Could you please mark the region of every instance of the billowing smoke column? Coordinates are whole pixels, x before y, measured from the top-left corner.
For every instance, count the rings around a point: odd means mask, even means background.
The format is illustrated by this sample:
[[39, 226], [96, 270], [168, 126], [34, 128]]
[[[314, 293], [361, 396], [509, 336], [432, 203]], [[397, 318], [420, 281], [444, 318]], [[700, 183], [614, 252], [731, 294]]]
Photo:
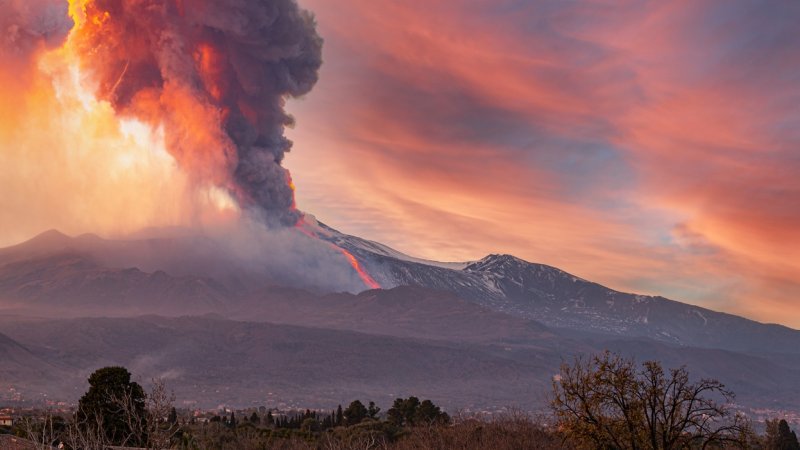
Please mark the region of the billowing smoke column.
[[322, 40], [316, 32], [312, 14], [300, 9], [294, 0], [71, 0], [70, 8], [76, 24], [70, 38], [80, 60], [81, 69], [95, 83], [98, 97], [109, 101], [118, 114], [131, 116], [163, 129], [168, 149], [179, 163], [196, 181], [226, 188], [244, 209], [253, 211], [271, 226], [293, 226], [301, 218], [295, 207], [293, 186], [288, 172], [281, 164], [292, 143], [284, 135], [284, 128], [292, 125], [292, 118], [284, 110], [285, 99], [308, 93], [316, 82], [321, 61]]

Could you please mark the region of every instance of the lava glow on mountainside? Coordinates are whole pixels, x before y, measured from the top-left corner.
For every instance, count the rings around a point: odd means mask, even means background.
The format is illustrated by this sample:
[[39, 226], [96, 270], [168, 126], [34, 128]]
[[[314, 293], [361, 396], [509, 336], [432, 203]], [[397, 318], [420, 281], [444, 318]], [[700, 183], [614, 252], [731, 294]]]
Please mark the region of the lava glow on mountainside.
[[[379, 283], [364, 269], [352, 253], [341, 247], [331, 242], [326, 241], [330, 247], [343, 255], [356, 272], [366, 286], [372, 289], [380, 289], [381, 287]], [[317, 234], [309, 228], [304, 219], [301, 219], [294, 227], [303, 234], [313, 239], [321, 239]]]

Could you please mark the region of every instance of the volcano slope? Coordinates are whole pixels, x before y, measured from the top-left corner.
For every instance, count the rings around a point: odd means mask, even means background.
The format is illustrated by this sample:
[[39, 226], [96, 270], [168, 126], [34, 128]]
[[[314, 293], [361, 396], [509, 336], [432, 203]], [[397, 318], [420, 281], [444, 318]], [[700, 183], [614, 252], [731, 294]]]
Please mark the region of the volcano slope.
[[[512, 406], [538, 410], [546, 406], [550, 386], [560, 364], [576, 355], [611, 349], [641, 359], [657, 359], [672, 367], [687, 365], [692, 375], [718, 378], [739, 394], [738, 402], [748, 407], [791, 408], [798, 403], [800, 364], [798, 332], [658, 298], [616, 292], [550, 267], [528, 263], [509, 256], [491, 256], [475, 263], [445, 264], [412, 259], [378, 244], [326, 230], [321, 236], [350, 250], [385, 288], [352, 293], [300, 288], [267, 271], [238, 271], [237, 261], [212, 241], [195, 235], [106, 241], [95, 236], [68, 237], [52, 231], [19, 246], [0, 250], [0, 331], [18, 345], [3, 374], [2, 382], [32, 399], [44, 394], [73, 401], [85, 388], [85, 378], [97, 367], [116, 363], [128, 367], [145, 383], [152, 377], [166, 377], [181, 401], [202, 406], [268, 404], [328, 407], [362, 397], [387, 406], [397, 395], [427, 396], [452, 409], [488, 409]], [[56, 373], [64, 382], [54, 382], [49, 373]]]

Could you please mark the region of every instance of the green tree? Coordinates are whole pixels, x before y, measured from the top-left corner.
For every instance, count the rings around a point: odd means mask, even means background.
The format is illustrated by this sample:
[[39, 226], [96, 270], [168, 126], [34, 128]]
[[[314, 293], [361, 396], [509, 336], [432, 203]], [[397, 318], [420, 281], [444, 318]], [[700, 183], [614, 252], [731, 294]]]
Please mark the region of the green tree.
[[376, 404], [372, 401], [369, 402], [368, 411], [368, 416], [372, 419], [377, 419], [381, 408], [376, 406]]
[[111, 445], [129, 445], [140, 446], [147, 442], [147, 437], [144, 433], [147, 417], [145, 392], [137, 382], [131, 382], [131, 374], [125, 367], [104, 367], [91, 374], [88, 380], [90, 386], [88, 391], [83, 395], [79, 401], [76, 417], [77, 422], [83, 430], [102, 434]]
[[355, 400], [343, 411], [343, 415], [347, 425], [350, 426], [357, 424], [364, 420], [368, 415], [368, 410], [359, 400]]
[[267, 413], [266, 419], [267, 425], [274, 425], [275, 423], [274, 417], [271, 410], [268, 410]]
[[176, 408], [172, 407], [170, 410], [168, 417], [168, 423], [172, 425], [178, 424], [177, 423], [177, 419], [178, 421]]
[[437, 423], [444, 424], [448, 423], [450, 421], [449, 417], [446, 413], [442, 412], [440, 408], [434, 404], [429, 400], [423, 400], [419, 405], [417, 409], [414, 413], [414, 424], [423, 424], [428, 425]]
[[322, 427], [326, 429], [330, 428], [334, 428], [336, 425], [336, 411], [332, 410], [328, 416], [327, 415], [322, 425]]
[[800, 450], [800, 444], [794, 431], [791, 430], [786, 420], [775, 420], [766, 420], [766, 450]]
[[392, 406], [387, 412], [387, 418], [390, 423], [399, 426], [413, 425], [417, 409], [419, 406], [420, 402], [417, 397], [412, 396], [406, 399], [398, 398], [395, 400]]
[[387, 420], [391, 423], [397, 426], [429, 425], [434, 424], [442, 424], [449, 423], [450, 419], [448, 415], [444, 412], [430, 400], [425, 400], [421, 402], [417, 397], [412, 396], [406, 399], [397, 398], [394, 402], [392, 406], [387, 412]]
[[301, 431], [308, 432], [316, 432], [320, 431], [320, 422], [316, 418], [310, 417], [306, 417], [302, 422], [300, 426]]
[[639, 367], [632, 361], [606, 352], [586, 360], [577, 359], [573, 365], [563, 364], [559, 376], [554, 383], [554, 397], [552, 405], [559, 427], [579, 448], [633, 450], [665, 450], [689, 448], [705, 448], [727, 444], [743, 446], [750, 430], [741, 415], [730, 413], [726, 405], [734, 396], [719, 381], [706, 379], [691, 383], [686, 368], [674, 369], [666, 373], [658, 362], [648, 361]]
[[344, 421], [342, 406], [338, 405], [336, 413], [336, 421], [335, 426], [339, 426], [343, 425]]
[[249, 421], [254, 424], [260, 424], [260, 419], [258, 415], [254, 410], [250, 417]]

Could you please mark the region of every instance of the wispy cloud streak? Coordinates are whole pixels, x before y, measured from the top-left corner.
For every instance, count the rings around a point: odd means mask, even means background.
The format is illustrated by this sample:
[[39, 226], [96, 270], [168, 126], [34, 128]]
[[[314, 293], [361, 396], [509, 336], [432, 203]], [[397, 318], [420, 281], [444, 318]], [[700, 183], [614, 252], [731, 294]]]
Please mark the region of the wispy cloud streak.
[[[408, 252], [439, 259], [477, 258], [488, 252], [504, 251], [561, 267], [619, 288], [662, 294], [771, 321], [800, 326], [800, 310], [794, 305], [800, 291], [800, 144], [800, 36], [795, 32], [800, 6], [791, 0], [762, 5], [741, 1], [664, 2], [548, 1], [341, 1], [306, 0], [303, 5], [315, 11], [328, 49], [318, 89], [293, 109], [304, 126], [291, 133], [303, 151], [289, 157], [287, 164], [296, 174], [300, 204], [343, 229], [387, 241]], [[327, 155], [344, 151], [351, 155], [346, 165]]]

